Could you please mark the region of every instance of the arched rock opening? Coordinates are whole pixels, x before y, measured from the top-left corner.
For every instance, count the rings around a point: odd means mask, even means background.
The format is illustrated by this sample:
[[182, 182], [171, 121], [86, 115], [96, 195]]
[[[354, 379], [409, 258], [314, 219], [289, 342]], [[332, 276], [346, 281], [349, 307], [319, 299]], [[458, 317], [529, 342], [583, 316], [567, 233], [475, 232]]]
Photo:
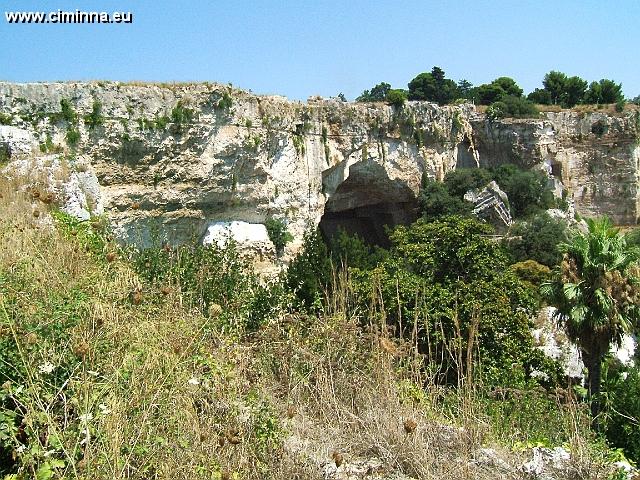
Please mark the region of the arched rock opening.
[[[352, 235], [357, 233], [366, 243], [387, 247], [390, 243], [385, 227], [392, 227], [409, 224], [417, 219], [417, 200], [414, 193], [404, 181], [390, 179], [385, 169], [374, 161], [364, 161], [351, 166], [348, 178], [339, 184], [327, 201], [319, 226], [324, 238], [330, 241], [341, 229]], [[325, 190], [330, 190], [328, 184], [335, 171], [327, 171], [323, 177], [325, 184]]]

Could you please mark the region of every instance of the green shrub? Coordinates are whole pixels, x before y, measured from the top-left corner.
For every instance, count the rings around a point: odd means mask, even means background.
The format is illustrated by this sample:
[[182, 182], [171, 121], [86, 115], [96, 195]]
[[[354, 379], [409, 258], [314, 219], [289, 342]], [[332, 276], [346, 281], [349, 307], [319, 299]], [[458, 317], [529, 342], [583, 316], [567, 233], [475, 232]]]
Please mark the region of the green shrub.
[[230, 110], [233, 104], [233, 100], [231, 96], [228, 92], [224, 92], [221, 98], [218, 100], [217, 105], [218, 108], [226, 111]]
[[80, 133], [76, 128], [70, 127], [69, 127], [65, 136], [66, 141], [69, 146], [73, 147], [77, 146], [81, 138]]
[[282, 254], [287, 243], [294, 239], [288, 231], [286, 223], [280, 219], [272, 218], [267, 218], [264, 224], [270, 239], [275, 247], [277, 255], [281, 255]]
[[451, 194], [448, 185], [435, 181], [431, 181], [424, 177], [420, 194], [419, 195], [419, 211], [422, 217], [426, 219], [435, 219], [444, 215], [456, 215], [467, 216], [471, 215], [473, 205], [459, 197]]
[[370, 90], [365, 90], [361, 95], [356, 98], [356, 102], [372, 102], [388, 100], [387, 98], [388, 94], [391, 90], [391, 85], [385, 82], [381, 82], [381, 83], [375, 86]]
[[184, 105], [181, 99], [171, 111], [171, 119], [177, 132], [181, 132], [184, 125], [189, 123], [193, 121], [194, 115], [194, 111], [191, 109], [184, 106]]
[[517, 222], [509, 231], [509, 235], [504, 241], [504, 246], [510, 254], [514, 262], [521, 262], [527, 260], [533, 260], [548, 267], [552, 267], [558, 264], [562, 258], [559, 248], [560, 244], [567, 241], [567, 225], [565, 221], [550, 217], [547, 213], [543, 212], [526, 221]]
[[332, 266], [328, 250], [318, 229], [310, 228], [304, 234], [303, 246], [299, 254], [293, 259], [288, 268], [285, 277], [285, 283], [289, 291], [294, 293], [297, 300], [295, 305], [301, 309], [309, 311], [317, 311], [321, 309], [325, 295], [329, 290], [332, 277]]
[[4, 145], [0, 145], [0, 166], [4, 166], [8, 162], [10, 158], [10, 154], [9, 149], [8, 147]]
[[13, 121], [13, 119], [12, 115], [8, 114], [0, 113], [0, 125], [12, 125]]
[[538, 110], [532, 102], [522, 97], [518, 97], [510, 95], [504, 95], [497, 101], [491, 104], [487, 110], [488, 117], [493, 119], [506, 117], [521, 118], [537, 117], [539, 114]]
[[71, 104], [69, 100], [64, 98], [60, 101], [61, 111], [61, 115], [62, 119], [66, 121], [67, 123], [72, 124], [76, 123], [77, 119], [77, 115]]
[[90, 129], [94, 129], [98, 126], [104, 124], [104, 118], [102, 115], [102, 104], [99, 100], [94, 100], [92, 107], [92, 112], [84, 117], [85, 124], [87, 124]]
[[222, 248], [215, 244], [204, 246], [187, 244], [172, 248], [167, 246], [142, 249], [130, 249], [129, 256], [135, 269], [144, 281], [159, 288], [170, 286], [178, 288], [189, 305], [200, 310], [205, 315], [216, 318], [219, 324], [225, 328], [239, 333], [259, 327], [267, 318], [261, 316], [270, 314], [279, 304], [279, 298], [269, 296], [279, 292], [260, 283], [247, 262], [238, 255], [236, 244], [230, 241]]
[[332, 260], [335, 266], [341, 268], [345, 267], [363, 269], [365, 270], [374, 268], [386, 258], [388, 251], [377, 246], [369, 245], [361, 238], [357, 234], [349, 235], [344, 229], [340, 228], [337, 234], [331, 239], [330, 246]]
[[532, 370], [543, 371], [551, 383], [557, 380], [559, 371], [553, 363], [548, 363], [541, 352], [534, 349], [530, 333], [531, 319], [537, 303], [530, 286], [522, 282], [507, 266], [506, 256], [498, 244], [486, 237], [493, 232], [491, 227], [475, 219], [450, 216], [431, 222], [419, 221], [408, 227], [398, 227], [391, 235], [392, 247], [386, 260], [372, 270], [352, 272], [361, 308], [377, 311], [389, 323], [394, 324], [401, 335], [415, 336], [419, 349], [426, 357], [433, 374], [442, 382], [454, 383], [471, 374], [468, 365], [480, 363], [482, 367], [477, 373], [487, 385], [525, 385], [537, 382], [529, 377]]
[[640, 464], [640, 367], [623, 368], [616, 372], [609, 366], [605, 384], [606, 396], [605, 409], [606, 407], [605, 428], [606, 436], [612, 446], [622, 448], [630, 460]]
[[388, 103], [396, 107], [402, 107], [407, 100], [407, 94], [404, 90], [398, 89], [391, 89], [387, 94], [385, 98]]

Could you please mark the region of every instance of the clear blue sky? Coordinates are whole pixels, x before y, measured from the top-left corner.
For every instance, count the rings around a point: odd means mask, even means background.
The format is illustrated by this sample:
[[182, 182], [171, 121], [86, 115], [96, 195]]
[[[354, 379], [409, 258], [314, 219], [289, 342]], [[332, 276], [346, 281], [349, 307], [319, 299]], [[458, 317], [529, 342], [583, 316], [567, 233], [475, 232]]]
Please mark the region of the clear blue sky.
[[504, 0], [397, 1], [353, 0], [298, 1], [197, 0], [1, 0], [3, 10], [63, 10], [132, 11], [135, 20], [129, 25], [14, 25], [0, 18], [0, 79], [12, 81], [67, 80], [218, 81], [262, 93], [282, 94], [298, 100], [313, 95], [334, 96], [341, 91], [350, 99], [382, 80], [402, 89], [414, 76], [438, 64], [454, 80], [465, 78], [477, 85], [501, 76], [511, 76], [528, 92], [539, 86], [545, 73], [553, 69], [592, 80], [608, 77], [622, 83], [626, 97], [640, 96], [640, 1]]

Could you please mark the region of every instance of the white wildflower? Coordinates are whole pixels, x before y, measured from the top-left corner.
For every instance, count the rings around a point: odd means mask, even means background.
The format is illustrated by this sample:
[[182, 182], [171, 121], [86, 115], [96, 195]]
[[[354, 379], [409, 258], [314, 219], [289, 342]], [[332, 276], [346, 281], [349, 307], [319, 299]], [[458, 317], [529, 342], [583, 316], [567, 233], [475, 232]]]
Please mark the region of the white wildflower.
[[16, 452], [20, 454], [26, 451], [26, 445], [22, 444], [18, 444], [20, 445], [16, 448]]
[[91, 375], [96, 377], [99, 376], [99, 372], [90, 370], [86, 372]]
[[539, 379], [544, 381], [548, 381], [549, 377], [547, 373], [540, 371], [536, 370], [532, 370], [529, 377]]
[[90, 412], [79, 416], [80, 421], [84, 423], [86, 423], [92, 420], [93, 418], [93, 416]]
[[111, 413], [111, 411], [106, 404], [99, 404], [98, 407], [102, 415], [107, 415]]
[[45, 362], [38, 367], [39, 372], [43, 374], [48, 374], [52, 373], [55, 368], [55, 366], [50, 362]]
[[200, 384], [200, 380], [198, 378], [192, 377], [194, 378], [190, 378], [187, 383], [190, 385], [198, 385]]

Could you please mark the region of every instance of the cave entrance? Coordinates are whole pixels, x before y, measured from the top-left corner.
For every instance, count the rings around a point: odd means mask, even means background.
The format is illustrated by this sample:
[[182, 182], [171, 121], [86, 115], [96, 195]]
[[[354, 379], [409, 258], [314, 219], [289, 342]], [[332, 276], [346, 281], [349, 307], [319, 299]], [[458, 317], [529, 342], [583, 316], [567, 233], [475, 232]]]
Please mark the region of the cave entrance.
[[343, 171], [337, 172], [334, 168], [323, 174], [323, 182], [328, 198], [319, 226], [324, 238], [329, 242], [342, 230], [351, 235], [356, 234], [369, 244], [387, 248], [391, 245], [385, 229], [401, 225], [407, 225], [417, 219], [417, 200], [414, 193], [404, 181], [390, 179], [385, 169], [374, 161], [364, 161], [350, 166], [348, 177], [342, 181], [337, 181], [336, 175], [344, 176]]

